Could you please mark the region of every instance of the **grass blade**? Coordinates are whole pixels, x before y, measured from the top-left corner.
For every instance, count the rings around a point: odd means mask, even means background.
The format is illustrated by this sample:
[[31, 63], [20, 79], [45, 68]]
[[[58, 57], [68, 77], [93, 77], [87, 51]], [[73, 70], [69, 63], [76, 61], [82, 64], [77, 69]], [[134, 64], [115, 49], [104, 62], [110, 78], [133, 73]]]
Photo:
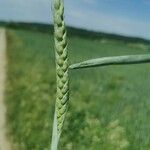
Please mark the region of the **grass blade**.
[[120, 56], [106, 57], [94, 59], [89, 60], [85, 61], [75, 64], [72, 65], [68, 68], [73, 69], [88, 68], [94, 67], [98, 67], [112, 65], [121, 65], [134, 64], [149, 63], [150, 63], [150, 54], [146, 54], [142, 55], [134, 55]]

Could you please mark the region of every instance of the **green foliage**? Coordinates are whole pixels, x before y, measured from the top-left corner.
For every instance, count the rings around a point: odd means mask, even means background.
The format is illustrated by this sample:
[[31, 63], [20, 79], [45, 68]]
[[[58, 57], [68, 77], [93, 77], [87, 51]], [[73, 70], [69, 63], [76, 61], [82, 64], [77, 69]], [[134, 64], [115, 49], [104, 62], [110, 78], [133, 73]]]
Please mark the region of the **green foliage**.
[[[9, 32], [8, 35], [9, 40], [8, 53], [8, 69], [8, 75], [7, 94], [6, 92], [7, 97], [8, 107], [9, 111], [8, 116], [11, 123], [11, 131], [14, 135], [15, 143], [19, 143], [19, 149], [41, 149], [42, 146], [44, 150], [47, 150], [48, 148], [51, 136], [50, 136], [52, 125], [53, 115], [52, 115], [54, 108], [53, 100], [55, 99], [54, 92], [55, 94], [55, 71], [54, 66], [53, 53], [46, 50], [50, 48], [47, 42], [50, 36], [37, 33], [38, 34], [31, 34], [27, 32], [24, 35], [24, 32], [17, 32], [17, 34], [13, 32]], [[36, 44], [37, 42], [43, 43], [45, 45], [40, 44]], [[39, 36], [42, 37], [39, 41]], [[30, 36], [31, 40], [28, 40]]]
[[[71, 91], [69, 109], [66, 119], [59, 149], [62, 150], [97, 150], [101, 149], [108, 150], [148, 150], [150, 146], [150, 121], [148, 118], [150, 107], [150, 103], [149, 99], [150, 95], [150, 81], [149, 77], [150, 71], [150, 64], [140, 64], [142, 65], [105, 67], [101, 68], [80, 70], [70, 72], [70, 87]], [[9, 110], [8, 115], [10, 131], [16, 146], [15, 150], [48, 150], [50, 146], [51, 133], [54, 109], [55, 95], [55, 71], [53, 43], [53, 36], [47, 34], [35, 32], [29, 32], [21, 30], [9, 30], [8, 33], [8, 78], [6, 95], [7, 105]], [[84, 38], [73, 36], [69, 40], [69, 50], [70, 64], [88, 59], [99, 57], [120, 55], [143, 54], [149, 54], [149, 45], [145, 45], [144, 49], [129, 46], [129, 44], [122, 41], [99, 39], [91, 40]]]

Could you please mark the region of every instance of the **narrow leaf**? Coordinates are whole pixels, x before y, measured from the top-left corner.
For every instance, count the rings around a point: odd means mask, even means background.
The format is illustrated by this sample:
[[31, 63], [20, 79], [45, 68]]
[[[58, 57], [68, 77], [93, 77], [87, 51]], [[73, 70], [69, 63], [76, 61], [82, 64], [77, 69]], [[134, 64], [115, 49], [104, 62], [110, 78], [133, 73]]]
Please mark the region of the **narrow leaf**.
[[89, 60], [85, 61], [75, 64], [72, 65], [68, 68], [73, 69], [87, 68], [94, 67], [98, 67], [112, 65], [121, 65], [134, 64], [149, 63], [150, 63], [150, 54], [146, 54], [142, 55], [134, 55], [120, 56], [106, 57], [94, 59]]

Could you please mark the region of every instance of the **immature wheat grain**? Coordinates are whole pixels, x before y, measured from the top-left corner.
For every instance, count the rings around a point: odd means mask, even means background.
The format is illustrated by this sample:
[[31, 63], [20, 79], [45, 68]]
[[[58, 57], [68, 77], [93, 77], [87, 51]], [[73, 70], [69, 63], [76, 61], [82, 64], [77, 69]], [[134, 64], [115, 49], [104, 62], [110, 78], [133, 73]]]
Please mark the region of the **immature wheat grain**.
[[[64, 121], [67, 109], [69, 97], [69, 89], [68, 70], [68, 55], [67, 48], [66, 31], [63, 14], [64, 16], [64, 5], [63, 0], [54, 0], [54, 29], [55, 47], [56, 66], [57, 85], [56, 103], [55, 108], [55, 113], [54, 126], [55, 126], [53, 130], [53, 137], [55, 136], [57, 140], [57, 142], [55, 141], [57, 143], [58, 143], [60, 135], [61, 134]], [[56, 131], [56, 127], [57, 125], [57, 129]], [[52, 142], [53, 144], [54, 140], [53, 138], [53, 142]]]

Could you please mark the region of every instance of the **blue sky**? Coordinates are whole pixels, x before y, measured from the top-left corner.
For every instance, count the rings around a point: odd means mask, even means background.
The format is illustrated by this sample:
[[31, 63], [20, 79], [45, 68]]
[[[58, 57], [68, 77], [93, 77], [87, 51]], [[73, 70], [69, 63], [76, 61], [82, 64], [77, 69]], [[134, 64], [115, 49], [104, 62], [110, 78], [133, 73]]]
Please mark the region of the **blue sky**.
[[[150, 39], [150, 0], [65, 0], [65, 18], [67, 25], [73, 25], [71, 26], [86, 28], [91, 30], [102, 31], [112, 33], [117, 33], [125, 35], [136, 36], [142, 37]], [[0, 20], [15, 21], [41, 22], [46, 23], [52, 23], [51, 0], [0, 0]]]

